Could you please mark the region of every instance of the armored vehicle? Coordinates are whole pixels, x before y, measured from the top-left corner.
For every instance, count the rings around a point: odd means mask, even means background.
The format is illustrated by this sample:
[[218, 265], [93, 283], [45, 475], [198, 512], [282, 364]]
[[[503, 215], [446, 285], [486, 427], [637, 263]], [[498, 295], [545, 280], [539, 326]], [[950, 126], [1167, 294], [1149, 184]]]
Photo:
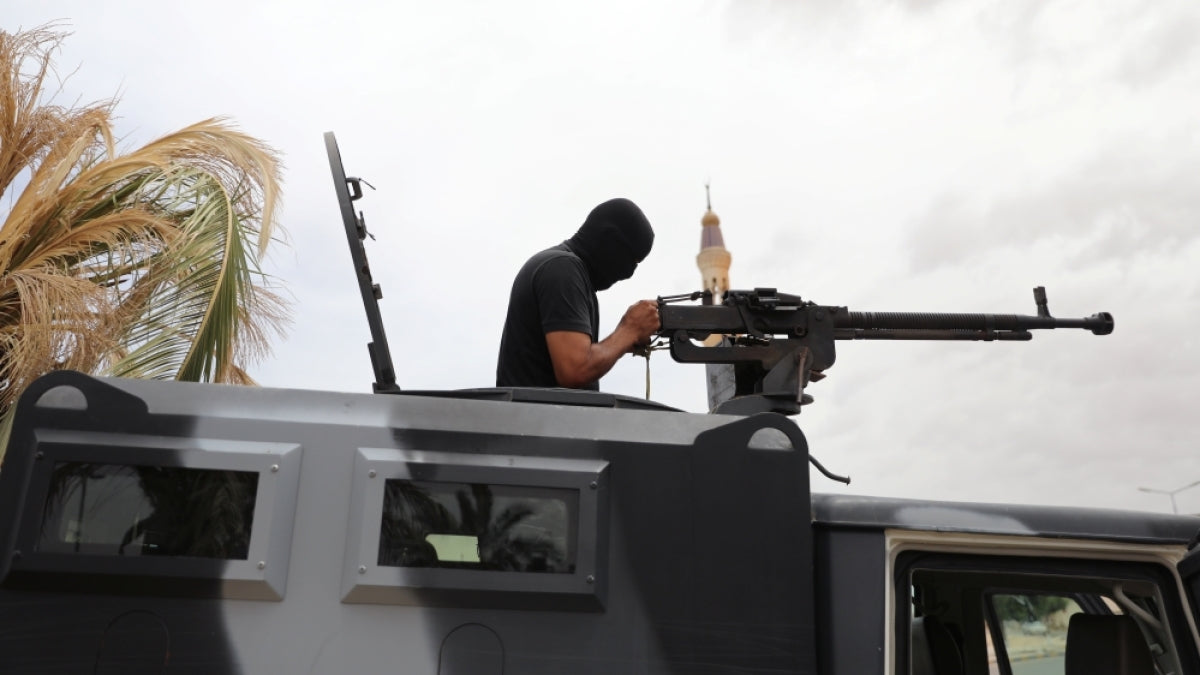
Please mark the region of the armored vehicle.
[[[1200, 673], [1195, 616], [1200, 586], [1200, 553], [1187, 554], [1200, 518], [1089, 510], [892, 500], [809, 493], [809, 450], [798, 426], [775, 412], [742, 417], [683, 413], [616, 396], [588, 392], [503, 390], [397, 395], [345, 394], [95, 378], [64, 371], [44, 377], [27, 390], [0, 480], [3, 565], [0, 574], [0, 673], [412, 673], [416, 674], [917, 673], [1061, 673], [1063, 658], [1084, 662], [1068, 673]], [[1115, 669], [1124, 659], [1141, 660], [1143, 670]]]
[[[663, 331], [678, 359], [728, 364], [735, 372], [735, 394], [713, 414], [695, 414], [620, 395], [555, 389], [401, 390], [395, 383], [365, 257], [355, 259], [372, 328], [376, 395], [98, 378], [71, 372], [54, 372], [32, 383], [21, 399], [0, 478], [0, 673], [394, 673], [420, 675], [598, 675], [869, 674], [1200, 673], [1200, 553], [1195, 548], [1200, 518], [1098, 510], [868, 498], [837, 494], [836, 477], [815, 461], [793, 415], [807, 400], [803, 387], [833, 364], [833, 339], [1028, 339], [1028, 329], [1074, 327], [1109, 333], [1112, 316], [1063, 321], [1050, 316], [1041, 292], [1038, 316], [869, 314], [821, 306], [767, 288], [732, 294], [720, 304], [685, 307], [663, 298]], [[358, 189], [336, 161], [333, 172], [352, 247], [366, 231], [349, 206]], [[725, 345], [702, 353], [687, 346], [698, 334], [729, 335]]]

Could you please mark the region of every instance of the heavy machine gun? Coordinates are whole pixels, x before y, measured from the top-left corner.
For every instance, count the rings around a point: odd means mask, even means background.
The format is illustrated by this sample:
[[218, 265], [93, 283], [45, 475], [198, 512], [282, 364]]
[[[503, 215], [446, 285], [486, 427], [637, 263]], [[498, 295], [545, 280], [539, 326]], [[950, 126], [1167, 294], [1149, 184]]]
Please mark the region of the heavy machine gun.
[[[1114, 317], [1105, 311], [1079, 320], [1051, 317], [1044, 287], [1034, 288], [1037, 315], [950, 313], [859, 312], [838, 306], [825, 306], [768, 288], [728, 291], [720, 304], [713, 304], [709, 291], [658, 297], [661, 321], [660, 336], [669, 341], [670, 352], [675, 361], [689, 363], [733, 364], [734, 390], [731, 398], [715, 406], [713, 413], [745, 414], [768, 411], [790, 415], [800, 412], [800, 406], [813, 400], [803, 391], [810, 382], [819, 380], [835, 360], [835, 340], [921, 340], [1024, 341], [1032, 339], [1031, 329], [1080, 328], [1101, 336], [1112, 333]], [[705, 346], [695, 343], [712, 335], [725, 336], [719, 345]], [[704, 299], [704, 305], [685, 305], [680, 302]]]

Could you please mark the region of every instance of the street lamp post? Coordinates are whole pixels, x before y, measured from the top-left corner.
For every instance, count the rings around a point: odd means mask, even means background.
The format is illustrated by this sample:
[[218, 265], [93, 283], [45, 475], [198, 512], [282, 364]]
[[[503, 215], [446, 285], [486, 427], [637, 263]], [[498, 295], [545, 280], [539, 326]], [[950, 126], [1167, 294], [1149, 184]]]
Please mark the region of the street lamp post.
[[1167, 495], [1170, 499], [1173, 513], [1178, 513], [1175, 495], [1190, 488], [1200, 485], [1200, 479], [1173, 490], [1164, 490], [1145, 487], [1137, 487], [1139, 491], [1150, 493]]

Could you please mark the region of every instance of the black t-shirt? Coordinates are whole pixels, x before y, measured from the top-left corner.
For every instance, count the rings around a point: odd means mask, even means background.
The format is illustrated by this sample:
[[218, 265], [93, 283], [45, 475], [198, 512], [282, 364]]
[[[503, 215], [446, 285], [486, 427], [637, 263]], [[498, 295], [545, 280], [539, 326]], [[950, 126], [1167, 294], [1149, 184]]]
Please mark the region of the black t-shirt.
[[[558, 387], [545, 338], [546, 333], [554, 331], [574, 331], [589, 335], [594, 343], [598, 340], [598, 302], [585, 263], [564, 244], [537, 253], [525, 263], [514, 280], [500, 346], [496, 379], [497, 386]], [[597, 390], [599, 382], [593, 382], [583, 388]]]

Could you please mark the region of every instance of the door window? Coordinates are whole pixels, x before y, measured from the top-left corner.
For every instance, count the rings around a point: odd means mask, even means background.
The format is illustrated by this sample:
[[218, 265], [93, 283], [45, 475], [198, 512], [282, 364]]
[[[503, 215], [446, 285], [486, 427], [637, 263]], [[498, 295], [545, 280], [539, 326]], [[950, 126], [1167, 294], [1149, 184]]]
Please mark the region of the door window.
[[[989, 634], [989, 672], [999, 673], [997, 652], [1002, 650], [1010, 665], [1012, 675], [1038, 675], [1064, 672], [1067, 631], [1071, 615], [1084, 611], [1074, 599], [1065, 595], [1041, 594], [996, 593], [989, 596], [989, 615], [994, 623]], [[994, 637], [998, 631], [1001, 638], [997, 641]]]

